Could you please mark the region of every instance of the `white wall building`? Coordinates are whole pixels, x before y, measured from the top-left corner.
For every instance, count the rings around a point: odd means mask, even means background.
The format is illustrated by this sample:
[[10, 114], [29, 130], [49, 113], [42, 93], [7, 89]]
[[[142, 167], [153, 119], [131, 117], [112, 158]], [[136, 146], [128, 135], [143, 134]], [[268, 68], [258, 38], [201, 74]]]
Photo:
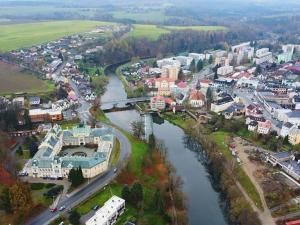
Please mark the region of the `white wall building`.
[[272, 52], [269, 51], [269, 48], [262, 48], [257, 50], [255, 55], [254, 62], [255, 63], [258, 65], [266, 62], [272, 62]]
[[218, 67], [217, 74], [223, 76], [233, 73], [234, 69], [233, 71], [233, 66], [223, 66], [219, 68]]
[[119, 216], [122, 215], [125, 210], [125, 200], [119, 197], [115, 196], [114, 196], [109, 199], [109, 200], [105, 202], [103, 207], [96, 211], [95, 215], [85, 222], [85, 225], [112, 225], [116, 223]]

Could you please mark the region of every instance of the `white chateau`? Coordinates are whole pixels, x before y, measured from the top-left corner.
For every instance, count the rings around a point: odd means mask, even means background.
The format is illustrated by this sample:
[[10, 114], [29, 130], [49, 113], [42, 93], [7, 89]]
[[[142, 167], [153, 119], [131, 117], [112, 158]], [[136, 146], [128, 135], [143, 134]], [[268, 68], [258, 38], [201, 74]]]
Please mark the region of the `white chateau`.
[[[27, 162], [22, 172], [25, 173], [32, 177], [47, 178], [57, 179], [58, 178], [67, 178], [70, 170], [73, 168], [82, 168], [83, 176], [86, 178], [90, 178], [102, 173], [108, 169], [110, 157], [114, 142], [113, 129], [107, 127], [97, 128], [92, 128], [89, 126], [81, 124], [69, 130], [62, 130], [60, 126], [56, 124], [52, 128], [47, 134], [42, 142], [39, 146], [39, 149], [35, 156]], [[91, 145], [95, 148], [85, 148], [82, 152], [80, 149], [85, 145]], [[71, 152], [62, 151], [63, 147], [69, 147]]]

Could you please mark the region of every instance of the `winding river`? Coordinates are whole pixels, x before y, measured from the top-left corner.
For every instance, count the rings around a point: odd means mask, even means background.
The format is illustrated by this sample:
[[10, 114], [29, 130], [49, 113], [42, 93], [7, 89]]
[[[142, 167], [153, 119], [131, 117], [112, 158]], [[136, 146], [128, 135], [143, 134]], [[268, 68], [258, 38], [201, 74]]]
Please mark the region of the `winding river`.
[[[167, 158], [175, 168], [178, 175], [183, 179], [183, 190], [187, 197], [188, 204], [189, 225], [228, 225], [223, 209], [226, 205], [222, 201], [218, 192], [214, 188], [205, 164], [206, 160], [205, 155], [200, 145], [186, 135], [182, 129], [166, 121], [161, 124], [153, 123], [153, 130], [156, 137], [164, 141], [167, 148]], [[106, 116], [114, 123], [125, 130], [130, 131], [130, 123], [141, 117], [138, 112], [134, 110], [129, 111], [107, 113]], [[106, 93], [102, 97], [102, 101], [114, 100], [119, 99], [123, 99], [127, 97], [121, 82], [116, 75], [110, 74]]]

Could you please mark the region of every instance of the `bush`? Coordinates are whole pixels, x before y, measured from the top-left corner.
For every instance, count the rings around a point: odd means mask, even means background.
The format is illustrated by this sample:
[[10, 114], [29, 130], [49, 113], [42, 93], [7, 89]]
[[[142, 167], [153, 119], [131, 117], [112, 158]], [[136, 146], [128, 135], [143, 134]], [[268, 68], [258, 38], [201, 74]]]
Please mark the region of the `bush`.
[[44, 194], [45, 197], [50, 198], [57, 196], [63, 189], [63, 186], [61, 185], [57, 186], [56, 186], [52, 188], [45, 193]]
[[55, 184], [49, 183], [44, 186], [47, 188], [51, 188], [57, 185]]
[[32, 190], [40, 190], [44, 188], [46, 186], [42, 183], [33, 183], [30, 185], [31, 189]]

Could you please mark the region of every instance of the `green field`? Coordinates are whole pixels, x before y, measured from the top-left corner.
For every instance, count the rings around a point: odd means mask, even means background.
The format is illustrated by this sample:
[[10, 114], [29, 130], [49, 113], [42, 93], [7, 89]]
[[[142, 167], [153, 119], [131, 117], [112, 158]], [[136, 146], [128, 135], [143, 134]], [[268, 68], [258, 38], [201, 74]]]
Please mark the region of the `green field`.
[[167, 26], [164, 28], [172, 30], [184, 30], [189, 29], [199, 31], [215, 31], [222, 30], [226, 31], [227, 29], [226, 27], [222, 26]]
[[165, 16], [164, 12], [160, 10], [158, 10], [156, 11], [147, 12], [141, 13], [133, 13], [121, 11], [117, 11], [113, 12], [113, 14], [114, 18], [121, 19], [126, 19], [133, 20], [137, 22], [161, 22], [169, 18], [168, 16]]
[[75, 20], [73, 21], [54, 21], [48, 22], [28, 23], [18, 24], [0, 25], [0, 51], [8, 51], [24, 47], [29, 47], [36, 44], [41, 44], [53, 40], [55, 40], [64, 36], [90, 31], [97, 26], [106, 25], [111, 24], [107, 22], [91, 21], [79, 21]]
[[19, 67], [13, 66], [0, 62], [0, 94], [8, 94], [20, 92], [35, 93], [42, 93], [46, 92], [51, 91], [55, 88], [54, 85], [47, 82], [39, 79], [35, 76], [21, 71]]
[[189, 29], [199, 31], [212, 31], [223, 30], [227, 30], [227, 28], [220, 26], [175, 26], [159, 27], [155, 25], [148, 25], [136, 24], [134, 25], [133, 26], [133, 30], [127, 34], [128, 37], [141, 38], [148, 38], [151, 40], [155, 40], [159, 38], [159, 36], [164, 35], [162, 34], [167, 34], [174, 30], [184, 30]]

